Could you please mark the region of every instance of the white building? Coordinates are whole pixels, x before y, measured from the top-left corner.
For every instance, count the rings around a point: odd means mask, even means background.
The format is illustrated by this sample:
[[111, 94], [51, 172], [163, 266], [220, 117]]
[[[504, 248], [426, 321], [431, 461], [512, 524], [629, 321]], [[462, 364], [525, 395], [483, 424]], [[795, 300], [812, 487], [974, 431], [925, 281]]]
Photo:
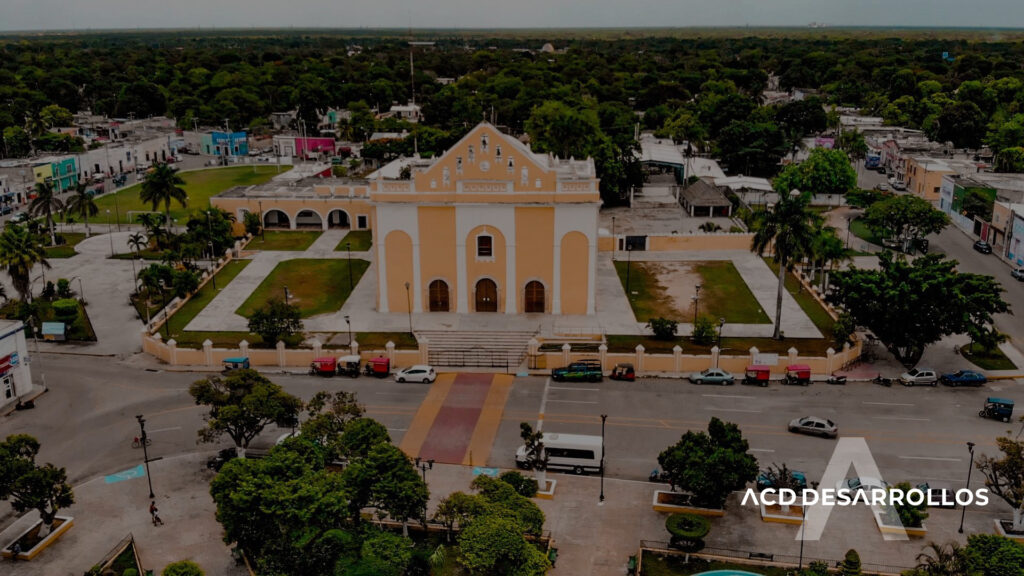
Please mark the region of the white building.
[[17, 402], [19, 398], [30, 393], [32, 386], [30, 369], [28, 364], [29, 360], [24, 328], [22, 321], [0, 320], [0, 407]]

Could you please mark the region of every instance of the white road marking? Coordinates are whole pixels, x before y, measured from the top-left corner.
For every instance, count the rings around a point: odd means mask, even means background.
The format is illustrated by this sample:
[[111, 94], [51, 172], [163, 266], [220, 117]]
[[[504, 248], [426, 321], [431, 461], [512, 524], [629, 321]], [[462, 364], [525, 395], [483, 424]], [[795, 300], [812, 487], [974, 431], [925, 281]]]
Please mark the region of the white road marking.
[[926, 422], [931, 419], [923, 418], [901, 417], [897, 416], [875, 416], [874, 419], [892, 420], [907, 421], [917, 421]]
[[559, 390], [582, 391], [599, 391], [599, 388], [592, 388], [570, 387], [560, 387], [552, 386], [548, 388], [551, 390]]
[[150, 430], [146, 432], [150, 434], [154, 433], [170, 431], [181, 430], [180, 426], [177, 427], [172, 427]]
[[868, 405], [891, 406], [897, 406], [912, 407], [916, 405], [912, 403], [901, 403], [879, 402], [870, 402], [866, 401], [862, 404]]
[[763, 449], [751, 448], [747, 450], [753, 452], [758, 452], [773, 453], [776, 451], [772, 449]]
[[407, 428], [394, 428], [388, 427], [387, 430], [396, 431], [407, 431]]
[[544, 417], [545, 414], [548, 394], [552, 378], [548, 377], [545, 382], [545, 385], [541, 403], [539, 410], [538, 420], [536, 428], [536, 432], [540, 432], [542, 429]]
[[550, 399], [549, 402], [569, 403], [582, 404], [597, 404], [597, 401], [588, 401], [568, 400]]
[[933, 461], [956, 462], [960, 462], [963, 460], [960, 458], [932, 457], [915, 456], [899, 456], [899, 459], [910, 460], [922, 460]]
[[751, 413], [761, 413], [761, 410], [734, 409], [722, 408], [705, 407], [704, 410], [710, 411], [723, 412], [728, 412]]
[[721, 398], [744, 399], [753, 399], [753, 396], [739, 395], [717, 394], [702, 394], [703, 397], [716, 398]]

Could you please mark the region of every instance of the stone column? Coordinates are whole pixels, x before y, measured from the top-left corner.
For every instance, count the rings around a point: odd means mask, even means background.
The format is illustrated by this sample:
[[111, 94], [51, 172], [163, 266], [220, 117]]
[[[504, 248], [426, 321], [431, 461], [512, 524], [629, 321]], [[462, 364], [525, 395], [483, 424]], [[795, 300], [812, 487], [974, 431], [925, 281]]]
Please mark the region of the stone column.
[[208, 366], [213, 366], [213, 342], [209, 339], [207, 339], [202, 343], [204, 355], [204, 363]]
[[834, 349], [830, 347], [826, 352], [826, 372], [830, 375], [835, 369], [834, 365], [835, 359], [835, 353]]
[[177, 365], [177, 342], [173, 339], [168, 340], [166, 345], [168, 350], [168, 363], [172, 365]]
[[711, 366], [716, 368], [719, 366], [720, 350], [718, 346], [714, 346], [711, 350]]
[[244, 357], [248, 357], [250, 344], [244, 339], [239, 342], [239, 348], [240, 356]]
[[599, 347], [600, 360], [602, 371], [607, 370], [607, 354], [608, 348], [606, 344], [602, 343]]
[[321, 357], [323, 353], [323, 344], [316, 337], [312, 341], [313, 354], [315, 358]]
[[385, 346], [386, 357], [388, 358], [392, 367], [394, 367], [395, 361], [395, 345], [393, 341], [388, 341]]
[[359, 346], [358, 342], [354, 339], [350, 342], [349, 349], [350, 347], [350, 354], [355, 355], [359, 355]]
[[682, 352], [683, 350], [681, 346], [677, 345], [673, 347], [674, 367], [674, 371], [678, 378], [681, 374], [682, 370]]
[[645, 348], [643, 345], [638, 344], [635, 350], [636, 362], [636, 367], [635, 371], [638, 376], [644, 370]]
[[276, 345], [276, 349], [277, 353], [279, 367], [284, 367], [287, 365], [286, 360], [286, 349], [284, 341], [278, 341]]
[[788, 364], [795, 364], [797, 360], [798, 355], [798, 351], [795, 347], [791, 347], [788, 351]]
[[563, 361], [563, 365], [568, 365], [570, 361], [570, 357], [571, 347], [569, 343], [565, 343], [562, 347]]

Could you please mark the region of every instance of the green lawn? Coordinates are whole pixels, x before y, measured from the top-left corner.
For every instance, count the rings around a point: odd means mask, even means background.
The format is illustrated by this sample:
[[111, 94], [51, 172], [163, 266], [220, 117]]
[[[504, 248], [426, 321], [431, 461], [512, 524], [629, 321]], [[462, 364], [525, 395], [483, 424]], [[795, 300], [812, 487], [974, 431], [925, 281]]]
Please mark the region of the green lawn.
[[[209, 207], [209, 198], [234, 186], [245, 186], [265, 183], [278, 173], [276, 166], [237, 166], [225, 168], [214, 168], [183, 173], [182, 177], [185, 182], [184, 188], [188, 194], [188, 205], [184, 208], [172, 202], [170, 213], [171, 219], [183, 220], [191, 210], [201, 210]], [[152, 206], [141, 202], [138, 195], [142, 184], [135, 184], [115, 192], [95, 198], [95, 202], [99, 210], [98, 221], [104, 221], [107, 209], [113, 217], [119, 216], [121, 222], [129, 222], [128, 211], [152, 211]], [[163, 211], [162, 204], [156, 210]]]
[[882, 243], [882, 239], [875, 234], [863, 221], [864, 220], [857, 218], [850, 223], [850, 230], [853, 235], [865, 241], [875, 245], [881, 247]]
[[46, 248], [46, 256], [48, 259], [61, 258], [69, 258], [75, 256], [77, 253], [74, 247], [87, 237], [85, 233], [66, 232], [58, 235], [64, 238], [65, 243], [60, 245]]
[[[418, 342], [413, 334], [408, 332], [359, 332], [352, 335], [358, 343], [361, 350], [365, 350], [384, 349], [388, 341], [394, 342], [396, 349], [418, 349]], [[325, 345], [324, 349], [337, 348], [347, 348], [347, 345]]]
[[[349, 261], [345, 259], [295, 259], [282, 262], [270, 273], [250, 296], [237, 310], [238, 314], [248, 317], [272, 298], [284, 299], [284, 287], [288, 286], [290, 295], [289, 301], [299, 307], [302, 318], [340, 310], [350, 293], [349, 272]], [[352, 286], [357, 285], [359, 280], [368, 267], [370, 262], [360, 259], [351, 259]]]
[[[214, 276], [214, 282], [208, 283], [190, 298], [188, 302], [171, 317], [172, 334], [176, 331], [184, 331], [185, 327], [212, 301], [219, 291], [228, 285], [244, 268], [250, 264], [252, 260], [231, 260]], [[217, 286], [217, 291], [212, 287], [215, 282]]]
[[261, 235], [254, 238], [247, 246], [247, 250], [288, 251], [306, 251], [322, 233], [322, 231], [275, 231], [266, 231]]
[[699, 304], [701, 312], [716, 318], [725, 318], [727, 323], [751, 324], [771, 323], [771, 320], [759, 304], [733, 264], [728, 261], [717, 261], [713, 262], [703, 262], [695, 264], [695, 270], [703, 278]]
[[[831, 338], [834, 321], [829, 314], [810, 293], [803, 289], [802, 285], [793, 273], [787, 273], [785, 281], [785, 288], [794, 298], [805, 314], [809, 317], [825, 338]], [[765, 258], [765, 261], [777, 276], [778, 270], [772, 258]]]
[[346, 251], [346, 243], [351, 243], [350, 250], [359, 252], [371, 250], [372, 242], [372, 234], [370, 230], [358, 230], [354, 231], [350, 231], [339, 243], [334, 251]]
[[160, 250], [155, 250], [147, 248], [142, 250], [140, 253], [135, 252], [119, 253], [116, 254], [111, 258], [121, 260], [129, 260], [136, 259], [139, 255], [144, 260], [158, 261], [163, 259], [164, 251]]
[[983, 370], [1013, 370], [1018, 367], [998, 348], [991, 350], [982, 351], [979, 345], [975, 350], [969, 351], [967, 347], [961, 348], [961, 352], [962, 356]]
[[618, 260], [614, 262], [617, 273], [630, 301], [635, 316], [638, 321], [645, 322], [652, 318], [662, 317], [676, 319], [683, 318], [683, 312], [675, 308], [671, 299], [666, 295], [665, 288], [660, 282], [657, 276], [648, 269], [644, 263], [628, 263], [629, 275], [628, 290], [626, 290], [627, 282], [627, 261]]

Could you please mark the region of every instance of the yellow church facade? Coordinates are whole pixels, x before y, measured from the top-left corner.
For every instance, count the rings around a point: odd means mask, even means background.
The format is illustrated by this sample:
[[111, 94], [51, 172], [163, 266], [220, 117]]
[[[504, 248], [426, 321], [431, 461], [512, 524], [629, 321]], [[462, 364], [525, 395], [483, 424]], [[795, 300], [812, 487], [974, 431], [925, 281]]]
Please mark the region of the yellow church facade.
[[599, 182], [592, 159], [560, 159], [531, 151], [526, 145], [482, 122], [438, 159], [405, 161], [403, 171], [381, 169], [364, 184], [318, 182], [307, 198], [298, 193], [261, 195], [236, 191], [213, 199], [213, 204], [237, 215], [259, 208], [265, 219], [271, 210], [287, 213], [292, 223], [300, 213], [321, 215], [323, 229], [331, 227], [330, 211], [344, 209], [353, 229], [365, 227], [372, 229], [378, 312], [386, 313], [427, 312], [582, 315], [595, 313], [596, 267], [598, 240]]

